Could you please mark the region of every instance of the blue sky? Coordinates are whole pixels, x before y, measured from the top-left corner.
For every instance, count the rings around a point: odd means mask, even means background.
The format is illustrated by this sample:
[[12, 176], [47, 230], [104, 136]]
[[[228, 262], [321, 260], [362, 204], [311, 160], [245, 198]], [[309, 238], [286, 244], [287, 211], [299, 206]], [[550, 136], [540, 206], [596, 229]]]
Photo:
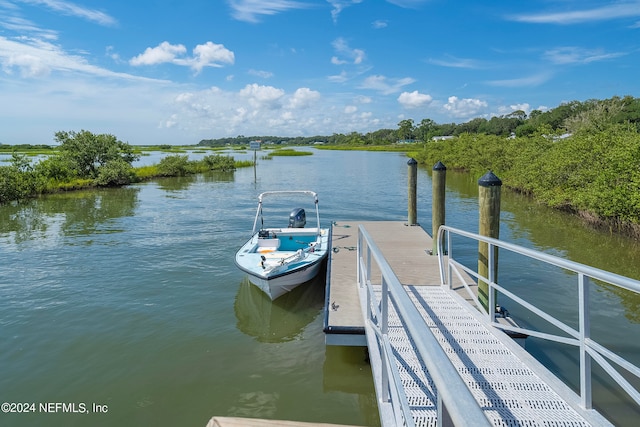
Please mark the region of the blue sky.
[[395, 129], [401, 120], [429, 118], [439, 123], [465, 122], [473, 118], [507, 114], [515, 110], [549, 109], [567, 101], [640, 95], [640, 1], [542, 0], [517, 1], [425, 0], [73, 0], [0, 0], [0, 143], [52, 144], [55, 132], [87, 130], [96, 133], [109, 133], [130, 144], [195, 144], [202, 139], [242, 135], [307, 136]]

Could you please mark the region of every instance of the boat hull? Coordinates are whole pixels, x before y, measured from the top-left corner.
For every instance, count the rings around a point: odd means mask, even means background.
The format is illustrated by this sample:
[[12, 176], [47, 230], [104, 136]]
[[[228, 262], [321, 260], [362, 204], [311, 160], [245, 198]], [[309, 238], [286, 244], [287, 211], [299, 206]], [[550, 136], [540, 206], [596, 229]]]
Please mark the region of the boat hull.
[[309, 281], [316, 277], [319, 272], [326, 257], [323, 257], [312, 264], [295, 270], [283, 275], [275, 277], [264, 277], [248, 273], [248, 280], [269, 296], [272, 301], [298, 287], [301, 284]]
[[321, 229], [319, 233], [317, 229], [270, 229], [262, 231], [277, 238], [265, 238], [257, 233], [236, 253], [235, 262], [240, 269], [248, 274], [249, 281], [260, 289], [273, 300], [294, 289], [301, 284], [309, 281], [317, 275], [326, 259], [329, 248], [329, 229]]

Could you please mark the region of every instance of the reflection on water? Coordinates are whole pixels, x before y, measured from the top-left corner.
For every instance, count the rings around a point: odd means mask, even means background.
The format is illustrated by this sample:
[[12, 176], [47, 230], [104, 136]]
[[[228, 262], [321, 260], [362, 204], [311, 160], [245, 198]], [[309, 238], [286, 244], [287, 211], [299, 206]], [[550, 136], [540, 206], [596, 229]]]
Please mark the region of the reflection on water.
[[234, 178], [234, 171], [228, 171], [223, 172], [217, 171], [211, 171], [206, 173], [194, 175], [190, 175], [179, 177], [173, 177], [157, 178], [155, 181], [161, 189], [167, 192], [168, 197], [174, 196], [178, 193], [185, 191], [191, 186], [195, 184], [199, 184], [219, 182], [233, 182]]
[[63, 241], [65, 237], [80, 236], [121, 232], [121, 228], [115, 225], [112, 220], [134, 216], [139, 189], [133, 186], [117, 189], [98, 189], [87, 191], [79, 191], [60, 193], [31, 201], [27, 204], [14, 204], [3, 206], [0, 210], [0, 221], [3, 225], [0, 231], [0, 243], [16, 246], [29, 241], [37, 241], [38, 245], [51, 246]]
[[192, 184], [196, 182], [198, 176], [192, 175], [186, 175], [188, 176], [175, 177], [159, 178], [155, 181], [159, 188], [169, 193], [178, 193], [182, 191], [187, 190]]
[[244, 333], [255, 338], [261, 342], [276, 343], [299, 339], [305, 328], [319, 315], [323, 306], [326, 275], [326, 262], [318, 275], [312, 280], [302, 284], [288, 293], [273, 301], [256, 286], [250, 283], [247, 277], [243, 278], [238, 290], [234, 305], [238, 329]]

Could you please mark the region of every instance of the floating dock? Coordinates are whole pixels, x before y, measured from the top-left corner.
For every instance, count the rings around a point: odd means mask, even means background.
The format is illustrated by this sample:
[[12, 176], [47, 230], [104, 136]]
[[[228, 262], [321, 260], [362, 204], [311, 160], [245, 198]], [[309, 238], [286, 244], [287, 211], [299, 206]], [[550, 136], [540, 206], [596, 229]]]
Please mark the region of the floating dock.
[[356, 248], [357, 244], [358, 226], [363, 225], [374, 239], [394, 271], [402, 283], [420, 286], [440, 286], [438, 258], [429, 254], [433, 244], [432, 238], [419, 226], [409, 226], [400, 221], [367, 221], [361, 222], [337, 221], [332, 226], [332, 251], [329, 256], [327, 272], [327, 285], [324, 330], [326, 345], [363, 346], [367, 345], [356, 277], [357, 259]]

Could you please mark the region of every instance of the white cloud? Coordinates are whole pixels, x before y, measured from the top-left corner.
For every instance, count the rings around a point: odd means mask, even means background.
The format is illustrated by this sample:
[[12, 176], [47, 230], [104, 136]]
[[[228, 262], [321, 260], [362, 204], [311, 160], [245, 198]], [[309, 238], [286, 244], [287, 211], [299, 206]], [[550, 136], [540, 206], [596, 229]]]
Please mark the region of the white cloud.
[[445, 67], [455, 68], [476, 69], [481, 68], [480, 64], [476, 60], [464, 58], [457, 58], [452, 56], [448, 56], [444, 59], [429, 59], [429, 63]]
[[361, 3], [364, 0], [327, 0], [327, 2], [331, 4], [333, 8], [331, 12], [332, 20], [333, 18], [334, 23], [337, 22], [338, 17], [341, 12], [346, 8], [353, 5]]
[[202, 91], [185, 91], [174, 97], [172, 105], [166, 108], [167, 112], [162, 121], [163, 127], [170, 123], [172, 131], [192, 134], [197, 131], [201, 138], [210, 138], [216, 135], [264, 135], [267, 130], [270, 134], [283, 136], [296, 135], [323, 135], [348, 130], [362, 132], [378, 128], [381, 120], [368, 111], [360, 111], [356, 104], [322, 97], [320, 93], [309, 88], [301, 87], [292, 92], [288, 92], [276, 87], [251, 84], [238, 91], [232, 92], [215, 87]]
[[0, 22], [0, 26], [8, 30], [17, 32], [18, 33], [27, 33], [52, 42], [58, 38], [58, 33], [53, 30], [46, 30], [39, 27], [31, 21], [19, 16], [9, 16], [7, 13]]
[[291, 97], [289, 101], [288, 108], [299, 109], [309, 108], [310, 107], [317, 103], [321, 96], [319, 92], [312, 90], [308, 88], [298, 88]]
[[334, 56], [331, 59], [331, 63], [335, 65], [342, 65], [347, 63], [347, 61], [345, 60], [340, 60], [338, 57]]
[[443, 107], [452, 117], [459, 118], [468, 118], [479, 114], [488, 107], [487, 103], [478, 99], [460, 99], [455, 96], [451, 96]]
[[130, 64], [135, 66], [144, 65], [154, 65], [169, 62], [173, 62], [176, 60], [177, 56], [185, 54], [187, 50], [185, 46], [181, 44], [177, 45], [173, 45], [166, 41], [153, 48], [148, 48], [141, 54], [131, 59]]
[[366, 78], [362, 83], [361, 88], [366, 89], [370, 89], [378, 91], [384, 94], [390, 94], [399, 92], [404, 86], [411, 84], [415, 82], [415, 80], [411, 78], [393, 79], [387, 79], [387, 77], [379, 75], [375, 75]]
[[[339, 55], [346, 57], [354, 64], [361, 64], [364, 60], [366, 56], [364, 51], [360, 49], [353, 49], [349, 47], [346, 41], [342, 38], [336, 38], [332, 43], [332, 45]], [[349, 61], [333, 56], [331, 62], [337, 65], [342, 64], [349, 62]]]
[[380, 29], [385, 28], [388, 26], [388, 21], [384, 20], [377, 20], [373, 22], [372, 23], [372, 28], [376, 29]]
[[298, 1], [288, 0], [227, 0], [232, 10], [232, 16], [238, 20], [253, 23], [259, 22], [259, 15], [273, 15], [293, 9], [300, 9], [310, 7], [307, 5]]
[[12, 41], [0, 36], [0, 63], [4, 72], [11, 75], [16, 69], [22, 77], [29, 78], [35, 78], [49, 75], [53, 69], [62, 67], [67, 68], [74, 67], [78, 68], [85, 65], [82, 58], [65, 56], [58, 47], [52, 44], [33, 40], [29, 40], [29, 43]]
[[43, 77], [55, 72], [64, 73], [77, 73], [94, 76], [118, 78], [125, 80], [152, 80], [124, 73], [119, 73], [90, 64], [84, 57], [77, 55], [70, 55], [58, 46], [50, 42], [36, 39], [23, 38], [18, 41], [10, 40], [0, 36], [0, 65], [5, 73], [10, 74], [16, 69], [21, 76], [30, 78]]
[[615, 58], [625, 55], [624, 53], [604, 53], [601, 49], [591, 50], [578, 47], [561, 47], [555, 49], [549, 50], [544, 53], [544, 58], [555, 64], [572, 64], [576, 63], [583, 64]]
[[59, 0], [21, 0], [22, 2], [37, 5], [41, 5], [61, 14], [80, 18], [106, 26], [114, 26], [118, 23], [113, 17], [101, 11], [84, 7], [71, 2]]
[[348, 76], [346, 72], [347, 71], [343, 71], [338, 75], [329, 76], [328, 79], [330, 82], [339, 83], [343, 83], [347, 81], [348, 80]]
[[228, 50], [221, 44], [217, 44], [207, 41], [205, 44], [196, 46], [193, 51], [194, 55], [194, 59], [191, 66], [199, 72], [204, 66], [221, 67], [221, 64], [233, 64], [235, 61], [235, 56], [233, 52]]
[[265, 79], [273, 77], [273, 73], [267, 71], [250, 69], [248, 72], [249, 75], [252, 75]]
[[542, 84], [546, 82], [551, 78], [552, 74], [547, 71], [541, 73], [519, 78], [487, 81], [486, 83], [492, 86], [505, 87], [526, 87], [537, 86]]
[[408, 108], [417, 108], [425, 105], [431, 103], [433, 99], [430, 95], [426, 94], [419, 93], [417, 90], [412, 92], [405, 92], [401, 93], [397, 100], [403, 107]]
[[256, 107], [272, 109], [277, 109], [281, 107], [279, 100], [283, 97], [285, 93], [282, 89], [278, 89], [272, 86], [262, 86], [254, 83], [246, 85], [239, 93], [241, 97], [246, 98], [252, 106]]
[[183, 57], [187, 52], [186, 48], [183, 44], [173, 45], [166, 41], [155, 47], [146, 49], [142, 54], [138, 55], [130, 60], [130, 64], [134, 66], [149, 65], [155, 65], [165, 63], [171, 63], [177, 65], [188, 66], [198, 73], [205, 67], [222, 67], [222, 64], [233, 64], [235, 61], [235, 55], [221, 44], [216, 44], [209, 41], [204, 44], [198, 45], [194, 48], [192, 57]]
[[616, 19], [640, 16], [640, 1], [624, 1], [609, 5], [595, 8], [564, 12], [550, 12], [534, 14], [525, 14], [513, 15], [506, 17], [508, 19], [520, 22], [550, 24], [573, 24]]
[[403, 8], [407, 8], [414, 9], [418, 7], [424, 3], [428, 1], [429, 0], [386, 0], [390, 3]]
[[373, 102], [372, 98], [367, 96], [358, 96], [357, 98], [356, 96], [355, 102], [359, 103], [360, 104], [369, 104]]

